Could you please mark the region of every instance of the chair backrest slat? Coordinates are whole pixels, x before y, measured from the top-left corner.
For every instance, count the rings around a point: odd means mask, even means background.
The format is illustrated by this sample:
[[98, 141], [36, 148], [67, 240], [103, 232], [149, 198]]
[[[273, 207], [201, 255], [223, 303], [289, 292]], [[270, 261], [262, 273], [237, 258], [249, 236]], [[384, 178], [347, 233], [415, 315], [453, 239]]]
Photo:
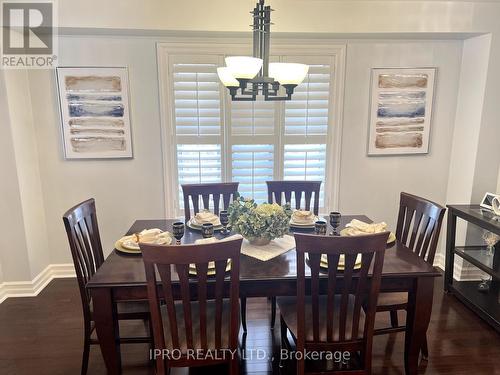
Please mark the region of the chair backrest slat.
[[69, 209], [63, 216], [63, 220], [70, 247], [71, 252], [76, 273], [85, 317], [90, 319], [90, 308], [91, 298], [90, 294], [85, 287], [87, 283], [104, 261], [101, 241], [98, 227], [95, 203], [95, 199], [89, 199]]
[[[148, 294], [155, 340], [155, 349], [165, 350], [165, 334], [160, 307], [163, 299], [167, 313], [163, 319], [168, 319], [172, 341], [172, 349], [192, 349], [196, 350], [219, 349], [237, 349], [239, 302], [239, 261], [242, 238], [201, 245], [178, 245], [166, 246], [147, 244], [140, 244], [146, 271]], [[230, 324], [227, 340], [222, 336], [223, 330], [223, 322], [227, 322], [223, 306], [225, 298], [229, 300], [230, 312]], [[209, 262], [215, 262], [215, 273], [214, 277], [209, 276]], [[180, 292], [181, 301], [176, 303], [173, 298], [176, 286]], [[209, 304], [215, 303], [215, 316], [208, 314]], [[184, 325], [182, 326], [176, 312], [181, 306]], [[215, 331], [213, 337], [213, 342], [209, 340], [212, 324], [213, 317]], [[186, 347], [181, 347], [180, 337], [186, 337]], [[193, 303], [197, 303], [198, 318], [193, 315], [194, 309]], [[172, 269], [178, 274], [178, 285], [174, 281]], [[159, 358], [156, 363], [161, 369], [164, 364]], [[231, 261], [231, 269], [228, 277], [226, 268]], [[189, 273], [193, 267], [196, 271], [196, 276]], [[156, 276], [156, 269], [161, 280], [159, 284]], [[195, 326], [199, 326], [199, 330], [195, 330]], [[164, 293], [157, 293], [160, 289]]]
[[434, 260], [441, 227], [444, 215], [446, 209], [438, 204], [426, 199], [410, 194], [402, 192], [400, 196], [400, 204], [396, 234], [397, 239], [399, 240], [418, 255], [432, 265]]
[[214, 214], [218, 215], [220, 211], [220, 201], [223, 200], [223, 209], [227, 209], [231, 201], [235, 199], [235, 195], [238, 190], [239, 182], [232, 182], [230, 183], [216, 183], [194, 184], [186, 184], [182, 185], [184, 204], [185, 217], [186, 223], [191, 217], [190, 201], [192, 202], [193, 208], [193, 213], [196, 214], [200, 211], [200, 198], [202, 201], [203, 209], [209, 210], [211, 201], [213, 202]]
[[[350, 345], [353, 351], [361, 351], [364, 364], [369, 363], [371, 356], [371, 346], [376, 305], [379, 289], [386, 243], [389, 233], [385, 232], [380, 234], [352, 237], [336, 237], [301, 234], [295, 233], [297, 260], [297, 351], [302, 351], [308, 348], [319, 348], [344, 349]], [[326, 272], [328, 284], [326, 300], [326, 312], [319, 311], [323, 305], [319, 303], [320, 295], [320, 276], [321, 272]], [[312, 323], [310, 327], [305, 327], [306, 305], [306, 298], [311, 298], [311, 310]], [[306, 295], [305, 257], [306, 253], [310, 270], [310, 296]], [[324, 253], [328, 261], [327, 270], [320, 267], [321, 258]], [[366, 306], [364, 327], [360, 327], [361, 323], [361, 310], [363, 305]], [[312, 341], [306, 341], [307, 329], [312, 330]], [[326, 326], [326, 337], [321, 334], [320, 326]], [[345, 259], [342, 270], [338, 270], [341, 258]], [[358, 254], [362, 264], [357, 264]], [[320, 319], [327, 319], [321, 323]]]
[[[327, 302], [327, 342], [333, 342], [333, 322], [335, 318], [335, 300], [336, 280], [336, 273], [332, 272], [328, 274], [328, 279]], [[339, 267], [338, 266], [340, 258], [340, 254], [327, 254], [327, 262], [332, 265], [335, 269]]]
[[[316, 216], [319, 214], [319, 204], [321, 181], [266, 181], [268, 192], [268, 202], [271, 203], [275, 202], [280, 205], [287, 203], [292, 203], [292, 192], [295, 200], [295, 208], [298, 209], [304, 208], [310, 211], [311, 209], [311, 203], [313, 203], [312, 210]], [[301, 204], [303, 193], [305, 193], [305, 207], [301, 207]], [[284, 194], [285, 202], [283, 202], [283, 196]], [[314, 200], [313, 197], [313, 192], [314, 194]]]
[[168, 318], [171, 323], [170, 328], [172, 342], [174, 347], [179, 347], [179, 338], [177, 322], [177, 318], [176, 314], [174, 301], [172, 293], [171, 276], [171, 267], [167, 265], [168, 266], [163, 266], [159, 265], [158, 267], [158, 271], [161, 280], [164, 293], [165, 304], [167, 309]]
[[224, 288], [224, 284], [225, 272], [227, 265], [227, 260], [220, 260], [215, 262], [216, 275], [215, 296], [216, 305], [215, 320], [215, 343], [216, 347], [221, 347], [222, 337], [222, 303]]

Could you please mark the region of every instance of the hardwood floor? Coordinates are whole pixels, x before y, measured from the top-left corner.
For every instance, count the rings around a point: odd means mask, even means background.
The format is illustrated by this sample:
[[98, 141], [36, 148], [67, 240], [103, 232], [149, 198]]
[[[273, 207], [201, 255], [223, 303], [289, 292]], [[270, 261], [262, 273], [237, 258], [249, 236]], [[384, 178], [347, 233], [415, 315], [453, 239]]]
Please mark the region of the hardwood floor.
[[[83, 339], [82, 316], [76, 279], [59, 279], [51, 282], [39, 296], [31, 298], [10, 298], [0, 305], [0, 375], [36, 374], [40, 375], [79, 374]], [[500, 335], [478, 318], [452, 296], [444, 295], [442, 291], [442, 278], [436, 280], [433, 312], [428, 334], [430, 358], [428, 362], [421, 363], [420, 373], [431, 374], [500, 374]], [[279, 356], [279, 322], [274, 332], [269, 329], [269, 305], [266, 299], [249, 299], [247, 306], [248, 332], [246, 339], [246, 349], [262, 349], [271, 355]], [[375, 337], [373, 356], [373, 374], [403, 374], [404, 333]], [[122, 345], [123, 374], [127, 375], [138, 374], [154, 374], [153, 369], [148, 363], [148, 345]], [[242, 373], [257, 375], [279, 373], [278, 359], [273, 362], [267, 359], [253, 358], [242, 362]], [[92, 346], [88, 374], [106, 374], [105, 368], [98, 346]], [[196, 369], [191, 374], [220, 373], [212, 370]], [[122, 334], [135, 330], [135, 326], [122, 326]], [[180, 369], [172, 374], [187, 374], [188, 370]], [[378, 323], [386, 323], [389, 317], [381, 316]], [[136, 329], [143, 329], [140, 323]]]

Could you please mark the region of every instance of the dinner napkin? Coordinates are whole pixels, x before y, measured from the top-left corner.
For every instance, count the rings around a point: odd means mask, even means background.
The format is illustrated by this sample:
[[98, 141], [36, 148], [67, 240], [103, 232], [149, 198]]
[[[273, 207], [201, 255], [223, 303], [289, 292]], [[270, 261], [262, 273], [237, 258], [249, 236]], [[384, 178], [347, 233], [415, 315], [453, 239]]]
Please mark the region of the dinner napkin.
[[293, 213], [291, 218], [293, 222], [300, 224], [306, 224], [314, 222], [315, 216], [311, 211], [301, 210], [295, 210]]
[[215, 226], [221, 225], [220, 220], [218, 216], [209, 211], [202, 211], [194, 215], [193, 222], [196, 224], [201, 225], [207, 223], [211, 223]]
[[379, 233], [383, 232], [387, 230], [387, 225], [385, 222], [375, 223], [366, 223], [357, 219], [353, 219], [350, 223], [347, 224], [343, 232], [348, 236], [353, 236], [367, 234], [372, 234]]
[[128, 236], [126, 236], [119, 240], [122, 246], [128, 249], [139, 249], [139, 243], [143, 243], [163, 245], [169, 245], [172, 241], [172, 235], [168, 232], [164, 232], [156, 227], [152, 229], [146, 229], [138, 233]]

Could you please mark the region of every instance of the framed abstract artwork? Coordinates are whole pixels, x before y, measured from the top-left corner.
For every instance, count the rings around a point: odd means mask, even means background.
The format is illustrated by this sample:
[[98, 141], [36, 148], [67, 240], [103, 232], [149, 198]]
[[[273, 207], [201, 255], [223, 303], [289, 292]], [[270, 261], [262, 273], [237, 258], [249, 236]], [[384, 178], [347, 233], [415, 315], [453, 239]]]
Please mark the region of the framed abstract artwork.
[[56, 72], [61, 116], [62, 134], [65, 158], [73, 159], [133, 158], [130, 116], [128, 71], [126, 67], [57, 67]]
[[428, 153], [432, 112], [436, 68], [373, 68], [371, 79], [371, 95], [368, 146], [368, 155], [384, 155], [423, 154]]

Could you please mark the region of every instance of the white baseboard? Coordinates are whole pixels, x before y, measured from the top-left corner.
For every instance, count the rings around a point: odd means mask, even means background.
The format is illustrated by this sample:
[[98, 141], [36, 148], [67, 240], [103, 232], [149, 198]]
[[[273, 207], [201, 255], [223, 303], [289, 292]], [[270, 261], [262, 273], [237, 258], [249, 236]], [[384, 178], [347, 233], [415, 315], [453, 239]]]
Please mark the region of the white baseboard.
[[0, 285], [0, 304], [6, 299], [10, 297], [33, 297], [38, 295], [50, 282], [52, 280], [56, 278], [61, 278], [76, 277], [74, 265], [70, 263], [68, 264], [50, 264], [31, 281], [5, 282]]
[[434, 266], [437, 267], [443, 271], [445, 270], [445, 262], [444, 255], [441, 253], [436, 253], [434, 261]]
[[[480, 280], [481, 276], [483, 273], [481, 270], [469, 263], [462, 260], [458, 257], [455, 257], [455, 261], [453, 275], [455, 280], [462, 281], [471, 281]], [[437, 253], [434, 261], [434, 265], [444, 271], [445, 267], [445, 258], [443, 253]]]

